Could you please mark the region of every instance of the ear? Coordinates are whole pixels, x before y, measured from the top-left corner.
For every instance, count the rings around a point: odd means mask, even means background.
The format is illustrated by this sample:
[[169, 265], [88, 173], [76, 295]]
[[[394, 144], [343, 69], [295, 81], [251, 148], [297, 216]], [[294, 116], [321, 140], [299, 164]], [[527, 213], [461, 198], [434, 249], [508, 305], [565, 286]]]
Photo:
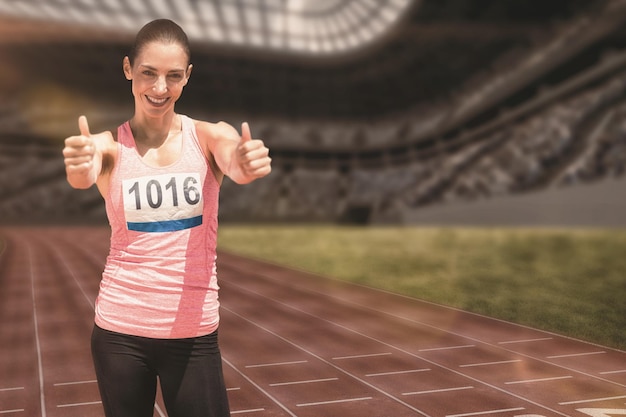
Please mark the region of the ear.
[[194, 65], [190, 64], [189, 65], [186, 72], [185, 76], [185, 80], [184, 85], [187, 85], [188, 82]]
[[129, 60], [128, 56], [125, 56], [123, 60], [123, 69], [125, 76], [127, 80], [132, 80], [132, 67]]

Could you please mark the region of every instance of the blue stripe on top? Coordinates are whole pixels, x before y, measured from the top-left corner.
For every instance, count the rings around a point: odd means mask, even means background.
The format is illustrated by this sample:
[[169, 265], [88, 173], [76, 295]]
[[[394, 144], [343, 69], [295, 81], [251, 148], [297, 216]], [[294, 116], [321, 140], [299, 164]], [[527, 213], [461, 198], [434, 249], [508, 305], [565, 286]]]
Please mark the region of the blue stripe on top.
[[192, 228], [202, 224], [202, 215], [191, 218], [165, 221], [145, 222], [127, 222], [128, 230], [143, 232], [168, 232], [182, 230]]

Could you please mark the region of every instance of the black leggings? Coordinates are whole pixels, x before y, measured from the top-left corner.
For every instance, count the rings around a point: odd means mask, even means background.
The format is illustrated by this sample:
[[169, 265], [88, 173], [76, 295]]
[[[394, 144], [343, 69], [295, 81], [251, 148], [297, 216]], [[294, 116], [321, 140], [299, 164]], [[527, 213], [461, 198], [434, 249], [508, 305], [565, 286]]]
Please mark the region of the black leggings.
[[158, 377], [168, 417], [226, 417], [230, 415], [227, 395], [223, 377], [221, 356], [218, 345], [217, 331], [207, 336], [185, 339], [154, 339], [127, 335], [109, 331], [94, 326], [92, 337], [92, 354], [106, 417], [152, 417], [153, 413]]

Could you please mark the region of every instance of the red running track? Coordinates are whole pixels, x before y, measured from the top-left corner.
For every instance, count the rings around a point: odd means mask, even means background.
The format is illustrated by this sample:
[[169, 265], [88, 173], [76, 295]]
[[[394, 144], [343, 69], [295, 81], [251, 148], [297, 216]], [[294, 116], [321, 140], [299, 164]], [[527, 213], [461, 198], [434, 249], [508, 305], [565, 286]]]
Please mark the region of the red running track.
[[[220, 336], [232, 416], [371, 417], [442, 416], [453, 417], [484, 416], [521, 417], [583, 416], [608, 417], [626, 415], [626, 352], [603, 347], [429, 303], [324, 278], [221, 252], [219, 262], [222, 309]], [[0, 227], [0, 237], [7, 242], [0, 256], [0, 417], [103, 417], [88, 347], [93, 320], [93, 306], [108, 247], [109, 230], [105, 227]], [[160, 397], [155, 405], [155, 416], [166, 416]]]

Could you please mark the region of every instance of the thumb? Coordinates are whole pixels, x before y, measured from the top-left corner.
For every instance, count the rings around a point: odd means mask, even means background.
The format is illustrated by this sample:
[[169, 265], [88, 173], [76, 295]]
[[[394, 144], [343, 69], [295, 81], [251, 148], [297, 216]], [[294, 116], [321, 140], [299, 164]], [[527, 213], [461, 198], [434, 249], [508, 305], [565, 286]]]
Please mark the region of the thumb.
[[91, 136], [88, 123], [86, 116], [82, 115], [81, 115], [78, 120], [79, 130], [80, 130], [80, 134], [87, 137]]
[[242, 125], [242, 131], [241, 142], [243, 143], [248, 142], [252, 140], [250, 128], [247, 122], [243, 122]]

